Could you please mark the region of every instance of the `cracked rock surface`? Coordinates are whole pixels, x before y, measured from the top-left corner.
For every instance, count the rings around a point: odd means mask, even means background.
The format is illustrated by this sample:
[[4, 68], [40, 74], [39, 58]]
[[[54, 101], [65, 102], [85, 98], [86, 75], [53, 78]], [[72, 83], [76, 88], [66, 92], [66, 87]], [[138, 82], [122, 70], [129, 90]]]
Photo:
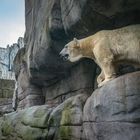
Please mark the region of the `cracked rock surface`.
[[119, 139], [128, 140], [139, 140], [140, 136], [140, 104], [140, 85], [139, 87], [140, 82], [139, 77], [140, 79], [140, 72], [134, 72], [117, 78], [112, 81], [108, 82], [106, 85], [99, 89], [95, 90], [91, 96], [87, 101], [84, 107], [84, 120], [83, 118], [84, 123], [83, 124], [84, 132], [86, 139], [91, 140], [101, 140], [121, 140]]
[[94, 62], [87, 59], [83, 60], [78, 63], [72, 63], [64, 61], [60, 58], [59, 53], [66, 43], [70, 41], [75, 37], [79, 39], [86, 37], [98, 31], [105, 29], [112, 29], [124, 26], [131, 24], [135, 24], [140, 23], [140, 2], [137, 0], [116, 0], [118, 1], [110, 0], [40, 0], [25, 0], [25, 9], [26, 31], [24, 39], [25, 45], [25, 49], [20, 50], [15, 60], [16, 74], [17, 81], [18, 85], [17, 89], [18, 93], [17, 100], [18, 101], [17, 106], [18, 110], [23, 109], [30, 106], [47, 104], [55, 107], [70, 97], [82, 93], [91, 94], [94, 89], [94, 83], [96, 75], [96, 66]]
[[0, 140], [8, 140], [6, 139], [13, 140], [40, 140], [38, 139], [45, 140], [52, 140], [63, 139], [61, 140], [67, 139], [80, 140], [80, 138], [82, 134], [82, 127], [83, 107], [88, 96], [83, 94], [75, 96], [74, 96], [70, 98], [55, 108], [51, 108], [50, 109], [48, 105], [36, 106], [32, 107], [12, 113], [6, 114], [1, 118], [0, 119]]
[[8, 114], [5, 114], [0, 120], [0, 130], [1, 140], [8, 140], [6, 139], [15, 140], [39, 140], [37, 139], [46, 140], [121, 140], [119, 139], [128, 140], [139, 140], [140, 136], [140, 88], [140, 72], [134, 72], [117, 78], [109, 82], [101, 88], [97, 89], [89, 96], [86, 94], [80, 94], [69, 98], [62, 103], [56, 107], [50, 108], [48, 105], [36, 106]]
[[[86, 37], [103, 29], [113, 29], [132, 24], [140, 24], [140, 0], [74, 0], [25, 0], [25, 10], [26, 30], [24, 39], [25, 47], [20, 50], [16, 56], [14, 63], [16, 78], [15, 101], [14, 99], [16, 112], [3, 115], [0, 119], [0, 140], [139, 140], [140, 138], [140, 87], [140, 72], [133, 72], [135, 69], [128, 67], [124, 67], [120, 73], [125, 75], [119, 77], [109, 82], [101, 88], [96, 89], [96, 79], [98, 71], [96, 64], [92, 61], [87, 59], [84, 59], [76, 63], [72, 63], [64, 61], [60, 58], [59, 53], [66, 43], [70, 41], [75, 37], [79, 39]], [[125, 74], [130, 71], [132, 73]]]

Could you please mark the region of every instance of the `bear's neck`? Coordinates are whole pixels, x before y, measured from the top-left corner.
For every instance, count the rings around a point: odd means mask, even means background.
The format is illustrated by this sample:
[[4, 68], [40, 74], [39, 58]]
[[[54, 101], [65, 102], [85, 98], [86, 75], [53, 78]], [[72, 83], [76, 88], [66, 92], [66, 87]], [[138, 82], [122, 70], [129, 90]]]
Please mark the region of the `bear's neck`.
[[87, 58], [94, 59], [93, 50], [92, 52], [93, 48], [93, 47], [91, 43], [92, 41], [91, 42], [92, 38], [88, 37], [89, 38], [82, 39], [79, 41], [80, 43], [81, 52], [83, 56]]

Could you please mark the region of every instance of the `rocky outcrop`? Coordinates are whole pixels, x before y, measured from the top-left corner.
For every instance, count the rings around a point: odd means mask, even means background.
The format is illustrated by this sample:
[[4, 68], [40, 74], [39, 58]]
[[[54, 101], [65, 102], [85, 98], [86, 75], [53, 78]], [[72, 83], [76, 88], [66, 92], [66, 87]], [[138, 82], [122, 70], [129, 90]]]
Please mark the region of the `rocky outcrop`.
[[[26, 32], [25, 39], [27, 50], [27, 60], [28, 72], [30, 76], [34, 83], [38, 84], [44, 84], [48, 86], [61, 80], [64, 80], [64, 77], [69, 77], [69, 72], [72, 68], [72, 63], [67, 63], [61, 60], [59, 56], [60, 51], [66, 43], [75, 37], [80, 38], [85, 37], [98, 31], [102, 29], [116, 28], [130, 24], [139, 23], [139, 13], [139, 7], [140, 3], [136, 0], [132, 0], [128, 1], [120, 0], [116, 2], [109, 0], [104, 1], [102, 0], [98, 2], [95, 0], [84, 0], [80, 1], [74, 0], [49, 0], [37, 1], [35, 2], [31, 0], [25, 0], [26, 8]], [[81, 69], [87, 69], [85, 67]]]
[[[59, 56], [60, 51], [66, 43], [75, 37], [80, 38], [85, 37], [103, 29], [112, 29], [124, 26], [129, 24], [133, 24], [140, 23], [140, 9], [139, 7], [140, 3], [136, 0], [128, 0], [130, 1], [120, 0], [115, 2], [111, 0], [102, 1], [104, 0], [97, 1], [95, 0], [83, 0], [79, 1], [75, 0], [45, 0], [39, 1], [25, 0], [25, 12], [26, 22], [25, 45], [26, 48], [24, 54], [24, 68], [20, 70], [25, 72], [28, 77], [23, 80], [20, 72], [16, 74], [19, 85], [22, 85], [22, 82], [28, 83], [25, 88], [21, 87], [24, 92], [24, 97], [20, 98], [20, 91], [17, 93], [19, 94], [19, 108], [25, 108], [29, 106], [37, 105], [39, 101], [43, 104], [47, 104], [51, 106], [56, 106], [72, 95], [80, 94], [82, 92], [89, 94], [93, 93], [94, 86], [94, 82], [96, 75], [96, 66], [93, 62], [88, 60], [84, 60], [79, 63], [74, 63], [64, 62]], [[39, 94], [31, 97], [31, 98], [27, 95], [31, 93], [36, 90], [37, 90]], [[23, 61], [18, 64], [22, 65]], [[28, 100], [24, 101], [25, 97]], [[36, 101], [34, 103], [34, 97]], [[21, 103], [23, 107], [20, 107]], [[24, 82], [27, 80], [28, 82]]]
[[[103, 29], [112, 29], [132, 24], [140, 23], [140, 2], [137, 0], [120, 0], [116, 1], [110, 0], [57, 0], [25, 0], [26, 33], [25, 34], [25, 48], [22, 48], [18, 53], [14, 61], [14, 66], [16, 78], [15, 107], [17, 111], [9, 114], [5, 114], [0, 120], [0, 139], [21, 140], [35, 140], [39, 139], [58, 140], [131, 140], [139, 140], [140, 122], [139, 113], [139, 95], [140, 91], [139, 87], [140, 81], [140, 72], [131, 73], [117, 78], [109, 82], [104, 86], [95, 90], [96, 86], [95, 78], [98, 72], [97, 67], [94, 62], [87, 59], [82, 60], [76, 63], [64, 62], [59, 56], [59, 52], [67, 42], [73, 39], [73, 37], [82, 38], [92, 34]], [[121, 71], [122, 75], [129, 71], [134, 70], [126, 67]]]
[[19, 111], [18, 113], [14, 112], [3, 116], [1, 119], [1, 133], [0, 140], [8, 140], [6, 139], [13, 140], [33, 140], [42, 139], [42, 140], [46, 138], [48, 130], [47, 129], [47, 122], [49, 115], [51, 111], [51, 110], [48, 109], [47, 106], [39, 106], [41, 107], [36, 106], [36, 107], [29, 108], [25, 110]]
[[6, 79], [11, 80], [9, 79], [14, 80], [15, 78], [13, 66], [13, 61], [17, 53], [20, 48], [24, 47], [24, 42], [22, 37], [19, 37], [18, 41], [12, 45], [11, 46], [7, 45], [7, 48], [0, 48], [0, 79]]
[[0, 116], [6, 113], [8, 113], [14, 111], [13, 106], [12, 108], [13, 101], [13, 97], [15, 85], [15, 80], [14, 82], [15, 76], [13, 66], [13, 61], [15, 56], [20, 48], [24, 47], [23, 38], [20, 37], [17, 42], [18, 43], [15, 43], [11, 46], [8, 45], [7, 48], [0, 48]]
[[72, 137], [76, 137], [78, 131], [79, 136], [78, 136], [80, 139], [82, 127], [82, 110], [85, 102], [87, 98], [87, 95], [82, 95], [72, 97], [65, 101], [65, 102], [54, 109], [46, 105], [30, 107], [30, 108], [4, 115], [1, 119], [1, 126], [0, 124], [1, 135], [0, 140], [8, 139], [13, 140], [39, 140], [37, 139], [46, 140], [67, 139], [71, 139], [71, 134], [73, 136]]
[[139, 112], [140, 104], [140, 86], [139, 88], [140, 80], [140, 72], [134, 72], [136, 73], [127, 74], [123, 76], [117, 78], [109, 82], [104, 86], [94, 91], [90, 97], [86, 94], [81, 94], [73, 96], [66, 100], [61, 104], [56, 107], [52, 108], [48, 105], [36, 106], [8, 114], [4, 115], [0, 120], [0, 124], [1, 135], [0, 139], [4, 140], [8, 139], [13, 140], [36, 140], [40, 139], [45, 140], [122, 140], [139, 140], [140, 134], [140, 110]]
[[8, 45], [7, 48], [0, 48], [0, 116], [1, 116], [6, 113], [8, 113], [14, 111], [13, 106], [12, 108], [13, 101], [13, 97], [15, 85], [15, 77], [13, 65], [13, 61], [15, 56], [20, 48], [24, 47], [23, 38], [20, 37], [17, 42], [18, 43], [15, 43], [11, 46]]
[[38, 86], [33, 85], [30, 81], [29, 76], [27, 72], [27, 66], [25, 60], [25, 48], [23, 48], [19, 50], [15, 58], [14, 62], [15, 66], [14, 67], [15, 71], [16, 83], [16, 87], [15, 92], [16, 90], [14, 97], [14, 108], [20, 110], [18, 109], [23, 109], [28, 107], [36, 105], [40, 105], [44, 104], [44, 101], [45, 99], [43, 95], [40, 87]]
[[90, 140], [121, 140], [119, 139], [128, 140], [139, 140], [140, 136], [140, 104], [140, 85], [139, 87], [140, 82], [139, 77], [140, 79], [140, 72], [135, 72], [118, 78], [112, 81], [107, 83], [106, 85], [101, 88], [96, 90], [87, 101], [84, 107], [83, 126], [84, 133], [85, 139]]

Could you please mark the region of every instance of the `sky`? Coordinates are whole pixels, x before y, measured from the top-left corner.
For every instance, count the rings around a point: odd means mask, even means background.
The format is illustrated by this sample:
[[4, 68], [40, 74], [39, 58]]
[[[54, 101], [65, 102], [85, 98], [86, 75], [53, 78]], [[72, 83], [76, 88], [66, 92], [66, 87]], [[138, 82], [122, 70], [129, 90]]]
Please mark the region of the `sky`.
[[14, 43], [16, 43], [18, 39], [18, 37], [22, 37], [24, 36], [25, 28], [25, 22], [24, 5], [24, 0], [0, 0], [0, 47], [6, 47], [8, 44], [11, 45]]

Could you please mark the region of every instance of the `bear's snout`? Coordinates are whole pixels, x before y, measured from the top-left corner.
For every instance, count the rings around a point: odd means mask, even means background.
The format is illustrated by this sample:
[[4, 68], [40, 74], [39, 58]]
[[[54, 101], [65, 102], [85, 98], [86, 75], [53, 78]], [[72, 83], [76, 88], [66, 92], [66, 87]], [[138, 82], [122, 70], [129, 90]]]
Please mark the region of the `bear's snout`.
[[59, 54], [62, 59], [64, 60], [68, 60], [69, 54], [67, 53], [63, 53], [62, 50]]

